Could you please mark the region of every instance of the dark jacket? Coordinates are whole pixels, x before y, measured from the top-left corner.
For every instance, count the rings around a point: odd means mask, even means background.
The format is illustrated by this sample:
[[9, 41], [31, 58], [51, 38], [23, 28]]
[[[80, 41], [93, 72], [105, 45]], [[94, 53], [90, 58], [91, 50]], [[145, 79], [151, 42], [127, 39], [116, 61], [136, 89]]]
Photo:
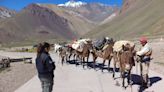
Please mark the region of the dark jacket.
[[37, 57], [36, 60], [36, 66], [38, 73], [39, 78], [53, 78], [54, 76], [54, 71], [56, 67], [49, 54], [47, 53], [43, 53]]

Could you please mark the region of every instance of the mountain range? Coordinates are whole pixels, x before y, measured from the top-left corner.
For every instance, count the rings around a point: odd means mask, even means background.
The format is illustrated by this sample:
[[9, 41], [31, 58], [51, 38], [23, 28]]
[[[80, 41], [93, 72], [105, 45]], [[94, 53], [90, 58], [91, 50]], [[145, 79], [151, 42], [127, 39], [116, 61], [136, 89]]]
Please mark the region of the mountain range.
[[64, 4], [60, 5], [50, 4], [46, 4], [34, 3], [29, 5], [25, 7], [20, 11], [18, 12], [4, 8], [0, 8], [0, 42], [3, 43], [26, 42], [27, 41], [41, 41], [49, 39], [62, 40], [67, 40], [76, 39], [87, 33], [98, 25], [115, 12], [119, 10], [120, 9], [116, 6], [109, 6], [98, 3], [92, 3], [78, 2], [72, 1], [74, 2], [67, 2]]
[[155, 37], [162, 37], [164, 34], [164, 11], [163, 13], [164, 5], [164, 0], [124, 0], [124, 3], [120, 11], [119, 10], [119, 15], [114, 18], [114, 19], [103, 24], [95, 27], [94, 29], [85, 35], [85, 37], [90, 37], [95, 38], [99, 37], [106, 36], [112, 37], [116, 39], [132, 39], [137, 38], [143, 36], [154, 38]]
[[16, 14], [16, 11], [8, 9], [4, 7], [0, 7], [0, 20], [11, 17]]
[[137, 38], [142, 36], [153, 37], [160, 37], [164, 35], [164, 11], [163, 13], [164, 5], [164, 0], [124, 0], [123, 4], [121, 8], [116, 6], [110, 6], [98, 3], [73, 2], [67, 2], [64, 4], [54, 5], [56, 4], [41, 4], [37, 3], [31, 4], [25, 7], [19, 12], [2, 7], [0, 9], [0, 43], [5, 43], [26, 42], [35, 41], [35, 42], [47, 40], [55, 39], [55, 41], [60, 40], [69, 40], [76, 39], [82, 37], [97, 38], [106, 36], [111, 37], [115, 39], [132, 39]]

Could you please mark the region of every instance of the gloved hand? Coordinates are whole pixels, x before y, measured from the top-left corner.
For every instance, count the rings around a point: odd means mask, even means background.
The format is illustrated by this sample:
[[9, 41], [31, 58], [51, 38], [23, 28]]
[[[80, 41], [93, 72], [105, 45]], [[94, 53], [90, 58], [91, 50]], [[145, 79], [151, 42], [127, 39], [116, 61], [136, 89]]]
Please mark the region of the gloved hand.
[[137, 55], [136, 58], [136, 60], [137, 62], [141, 62], [141, 56]]

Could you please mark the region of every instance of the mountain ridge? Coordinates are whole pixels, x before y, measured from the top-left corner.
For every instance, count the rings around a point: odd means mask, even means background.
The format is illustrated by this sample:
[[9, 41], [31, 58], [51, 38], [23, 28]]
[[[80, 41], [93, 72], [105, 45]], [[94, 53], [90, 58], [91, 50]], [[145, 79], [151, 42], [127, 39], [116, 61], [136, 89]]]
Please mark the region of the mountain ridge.
[[[160, 36], [164, 35], [164, 24], [163, 26], [164, 15], [163, 11], [164, 5], [164, 1], [162, 0], [130, 0], [134, 2], [130, 4], [130, 6], [122, 12], [111, 21], [101, 25], [95, 28], [87, 34], [85, 35], [87, 36], [95, 38], [95, 37], [106, 36], [112, 37], [118, 39], [126, 39], [137, 38], [141, 36], [149, 36], [151, 37], [156, 36]], [[102, 31], [99, 31], [100, 30]], [[92, 36], [93, 35], [95, 36]]]
[[[0, 42], [3, 43], [19, 42], [34, 41], [40, 41], [53, 39], [60, 40], [70, 40], [79, 38], [91, 30], [100, 23], [108, 17], [113, 13], [113, 11], [118, 9], [118, 7], [116, 7], [106, 6], [99, 3], [95, 3], [85, 4], [80, 7], [71, 8], [73, 7], [66, 8], [53, 4], [36, 3], [32, 3], [25, 7], [20, 11], [15, 13], [14, 16], [8, 17], [7, 17], [1, 21], [0, 22]], [[101, 19], [97, 21], [93, 19]], [[88, 14], [85, 15], [86, 11]]]

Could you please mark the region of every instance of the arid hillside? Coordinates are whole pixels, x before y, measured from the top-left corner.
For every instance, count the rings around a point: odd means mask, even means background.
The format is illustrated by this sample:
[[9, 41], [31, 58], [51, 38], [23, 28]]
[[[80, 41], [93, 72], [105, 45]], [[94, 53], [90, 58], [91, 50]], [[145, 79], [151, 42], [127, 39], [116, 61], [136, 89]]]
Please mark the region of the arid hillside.
[[141, 35], [152, 36], [159, 36], [164, 35], [164, 11], [163, 13], [164, 5], [164, 1], [162, 0], [125, 0], [119, 15], [116, 17], [111, 21], [99, 26], [95, 28], [87, 34], [85, 35], [87, 36], [91, 36], [94, 38], [104, 36], [108, 36], [113, 37], [117, 39], [121, 39], [130, 38], [140, 37]]

